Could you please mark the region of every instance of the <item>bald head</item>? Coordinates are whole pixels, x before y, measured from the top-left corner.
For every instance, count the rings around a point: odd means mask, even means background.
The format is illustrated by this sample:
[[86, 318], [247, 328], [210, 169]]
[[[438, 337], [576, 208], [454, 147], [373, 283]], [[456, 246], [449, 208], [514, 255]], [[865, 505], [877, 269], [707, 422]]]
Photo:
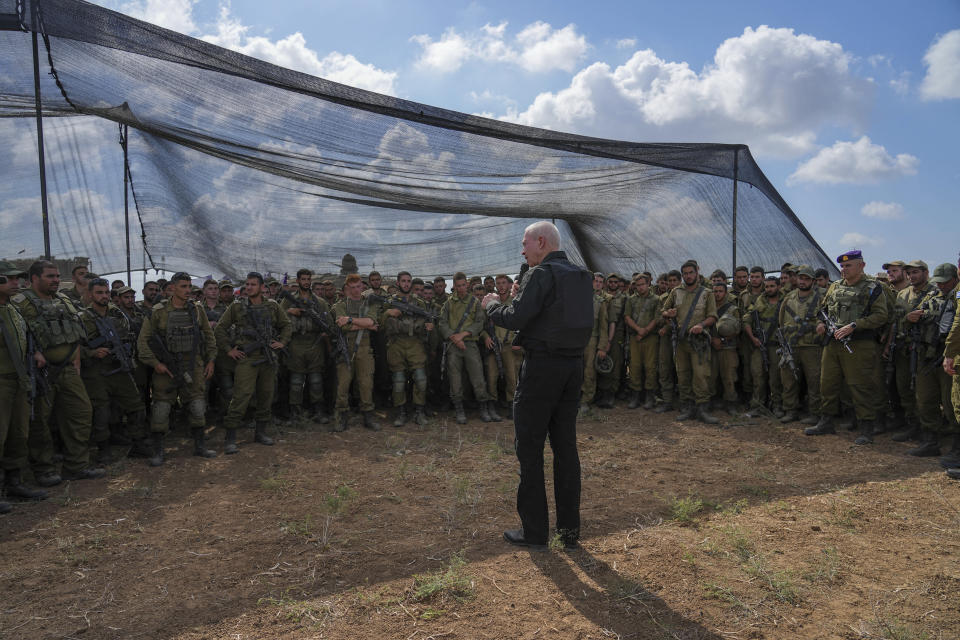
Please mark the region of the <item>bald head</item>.
[[559, 231], [555, 225], [548, 221], [539, 221], [528, 226], [525, 230], [522, 243], [523, 247], [523, 253], [530, 267], [537, 266], [547, 254], [560, 249], [560, 236]]

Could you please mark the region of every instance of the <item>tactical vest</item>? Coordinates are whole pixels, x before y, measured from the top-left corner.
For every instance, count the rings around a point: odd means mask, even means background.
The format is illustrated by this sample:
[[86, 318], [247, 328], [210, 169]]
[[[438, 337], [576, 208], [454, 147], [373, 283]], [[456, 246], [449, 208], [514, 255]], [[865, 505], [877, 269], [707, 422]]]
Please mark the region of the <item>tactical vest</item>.
[[51, 299], [41, 299], [32, 289], [27, 289], [21, 292], [30, 302], [38, 312], [37, 316], [27, 321], [30, 329], [36, 338], [41, 351], [61, 345], [78, 343], [85, 338], [85, 329], [74, 304], [68, 297], [60, 293], [55, 293]]
[[[406, 313], [403, 313], [400, 317], [394, 318], [388, 316], [385, 329], [387, 336], [391, 338], [403, 336], [410, 337], [416, 336], [426, 340], [427, 332], [425, 328], [426, 318]], [[421, 300], [411, 293], [405, 295], [399, 294], [395, 294], [391, 296], [387, 303], [387, 309], [391, 308], [389, 302], [395, 300], [399, 302], [423, 308], [426, 310], [426, 305], [422, 304]]]
[[856, 321], [867, 315], [873, 301], [883, 293], [879, 284], [866, 278], [854, 285], [847, 285], [842, 281], [835, 282], [829, 291], [825, 301], [827, 312], [831, 319], [840, 327]]
[[594, 325], [592, 301], [593, 296], [592, 273], [565, 260], [550, 260], [533, 268], [547, 272], [543, 275], [552, 280], [552, 288], [544, 298], [544, 308], [519, 333], [519, 344], [527, 348], [529, 338], [538, 343], [545, 345], [548, 352], [555, 355], [581, 356], [589, 341]]
[[220, 319], [225, 311], [225, 307], [218, 305], [211, 309], [205, 302], [200, 303], [206, 314], [209, 323], [217, 323]]
[[199, 340], [199, 331], [196, 320], [196, 307], [189, 302], [184, 309], [178, 309], [171, 306], [166, 316], [165, 342], [168, 350], [175, 354], [184, 354], [193, 352]]

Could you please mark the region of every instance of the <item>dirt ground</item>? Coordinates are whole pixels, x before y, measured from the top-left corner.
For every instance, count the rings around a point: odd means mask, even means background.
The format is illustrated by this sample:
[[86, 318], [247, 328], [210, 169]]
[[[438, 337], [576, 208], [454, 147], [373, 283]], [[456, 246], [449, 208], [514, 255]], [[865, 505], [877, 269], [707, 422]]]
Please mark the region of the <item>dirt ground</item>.
[[[76, 482], [57, 487], [47, 503], [16, 505], [15, 512], [0, 519], [0, 636], [7, 638], [396, 638], [424, 640], [431, 638], [891, 638], [960, 638], [960, 483], [948, 479], [933, 459], [912, 459], [885, 435], [873, 446], [854, 447], [852, 433], [810, 439], [799, 426], [739, 418], [718, 427], [675, 421], [672, 416], [617, 409], [578, 426], [583, 475], [583, 542], [581, 550], [522, 551], [503, 542], [501, 531], [518, 525], [514, 504], [518, 467], [512, 451], [512, 423], [456, 425], [439, 418], [432, 425], [370, 432], [356, 425], [339, 435], [307, 423], [283, 429], [275, 447], [254, 446], [246, 433], [239, 455], [208, 460], [190, 456], [186, 440], [173, 439], [167, 465], [157, 471], [136, 460], [114, 465], [107, 480]], [[222, 431], [212, 436], [220, 449]]]

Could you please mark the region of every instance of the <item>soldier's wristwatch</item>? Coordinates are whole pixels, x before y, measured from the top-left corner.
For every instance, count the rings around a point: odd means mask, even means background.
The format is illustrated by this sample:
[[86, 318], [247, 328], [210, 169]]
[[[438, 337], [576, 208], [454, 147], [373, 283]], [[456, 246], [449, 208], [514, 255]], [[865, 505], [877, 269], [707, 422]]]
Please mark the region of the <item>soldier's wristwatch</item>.
[[348, 325], [352, 325], [353, 323], [353, 319], [352, 317], [348, 317], [347, 319], [347, 323]]

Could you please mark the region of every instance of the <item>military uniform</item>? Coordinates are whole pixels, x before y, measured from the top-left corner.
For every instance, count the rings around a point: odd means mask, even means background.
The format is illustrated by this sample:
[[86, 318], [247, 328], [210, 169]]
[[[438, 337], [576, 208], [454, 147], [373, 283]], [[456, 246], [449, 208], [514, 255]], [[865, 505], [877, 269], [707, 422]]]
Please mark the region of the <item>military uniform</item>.
[[662, 312], [666, 310], [665, 304], [670, 294], [670, 290], [659, 296], [659, 304], [658, 311], [661, 315], [658, 332], [659, 339], [658, 343], [658, 378], [660, 393], [663, 403], [655, 408], [656, 412], [661, 413], [675, 408], [674, 397], [676, 374], [673, 329], [671, 323], [666, 322], [662, 317]]
[[767, 400], [769, 395], [769, 408], [780, 418], [783, 404], [782, 397], [783, 388], [781, 375], [779, 369], [779, 341], [776, 335], [783, 298], [782, 292], [776, 302], [771, 304], [766, 295], [760, 295], [742, 317], [743, 324], [750, 326], [754, 336], [759, 339], [762, 334], [765, 342], [760, 348], [752, 344], [750, 365], [753, 389], [750, 405], [751, 412], [761, 410], [767, 406]]
[[260, 304], [251, 304], [249, 299], [236, 300], [230, 304], [220, 320], [215, 331], [217, 344], [228, 352], [234, 348], [240, 349], [247, 356], [237, 362], [235, 368], [233, 394], [224, 422], [226, 431], [225, 453], [236, 453], [236, 430], [240, 425], [249, 404], [255, 397], [256, 407], [256, 418], [255, 441], [269, 445], [273, 442], [265, 433], [271, 418], [271, 409], [277, 378], [279, 356], [269, 345], [275, 340], [286, 346], [290, 342], [292, 327], [289, 317], [275, 300], [264, 298]]
[[[99, 452], [98, 463], [109, 463], [111, 403], [115, 405], [121, 413], [127, 416], [131, 435], [144, 453], [150, 449], [145, 442], [148, 438], [145, 426], [145, 408], [134, 378], [133, 338], [127, 318], [115, 305], [108, 303], [105, 315], [101, 317], [94, 307], [85, 308], [81, 313], [87, 336], [86, 344], [80, 347], [81, 363], [81, 376], [92, 406], [93, 414], [91, 441], [97, 445]], [[114, 345], [107, 341], [104, 331], [109, 331], [116, 335], [124, 352], [116, 355]], [[102, 358], [95, 357], [99, 348], [111, 348], [111, 353]]]
[[602, 351], [607, 352], [609, 348], [609, 324], [607, 318], [607, 311], [604, 297], [600, 294], [593, 294], [593, 329], [588, 343], [584, 351], [584, 379], [581, 396], [581, 408], [585, 407], [594, 400], [597, 386], [597, 381], [595, 365], [597, 352]]
[[[749, 339], [744, 338], [738, 341], [738, 351], [740, 362], [739, 370], [740, 376], [740, 387], [745, 396], [752, 396], [754, 386], [751, 368], [752, 364], [752, 355], [755, 347]], [[763, 288], [755, 294], [749, 287], [738, 295], [738, 301], [739, 311], [742, 318], [753, 305], [759, 297], [763, 296]]]
[[[30, 420], [30, 407], [28, 393], [30, 383], [27, 372], [27, 326], [17, 309], [12, 304], [0, 304], [0, 404], [3, 408], [0, 412], [0, 465], [7, 476], [15, 473], [18, 478], [20, 469], [26, 466], [28, 455], [27, 445]], [[34, 404], [39, 404], [44, 401], [38, 397]]]
[[[944, 358], [951, 358], [954, 362], [954, 370], [960, 363], [960, 284], [952, 290], [950, 295], [953, 299], [954, 317], [944, 342], [944, 349], [943, 354]], [[951, 403], [953, 410], [955, 423], [960, 423], [960, 375], [953, 375], [951, 386]], [[960, 436], [954, 441], [960, 455]], [[960, 468], [960, 457], [958, 457], [958, 464], [954, 465]]]
[[[289, 403], [294, 415], [302, 411], [304, 388], [308, 388], [310, 400], [318, 411], [318, 415], [322, 423], [328, 422], [324, 406], [324, 387], [323, 374], [326, 362], [326, 343], [323, 337], [323, 330], [305, 311], [295, 316], [288, 311], [296, 306], [287, 296], [281, 302], [281, 308], [289, 317], [292, 327], [292, 338], [288, 348], [289, 355], [286, 359], [286, 365], [290, 372]], [[307, 307], [333, 325], [333, 318], [329, 313], [329, 307], [325, 301], [310, 292], [305, 297], [301, 291], [294, 294], [300, 304]]]
[[[789, 365], [780, 367], [784, 416], [783, 422], [790, 422], [798, 418], [800, 394], [800, 383], [798, 376], [802, 375], [806, 383], [809, 416], [818, 416], [821, 408], [820, 385], [820, 370], [822, 358], [822, 342], [816, 331], [818, 308], [825, 292], [814, 285], [802, 298], [800, 289], [794, 289], [785, 296], [779, 312], [779, 324], [784, 338], [788, 341], [792, 351], [796, 374]], [[808, 418], [807, 422], [812, 425], [818, 421], [814, 418]]]
[[603, 397], [598, 406], [610, 408], [614, 406], [614, 397], [618, 390], [626, 364], [624, 360], [624, 345], [628, 337], [624, 318], [627, 310], [628, 298], [627, 294], [619, 290], [615, 294], [606, 296], [608, 323], [614, 325], [614, 329], [607, 354], [613, 362], [613, 369], [607, 373], [599, 373], [597, 386]]
[[914, 373], [911, 367], [914, 350], [921, 348], [919, 341], [920, 323], [910, 323], [905, 317], [911, 312], [919, 309], [927, 297], [939, 295], [939, 290], [935, 284], [926, 281], [918, 291], [912, 285], [900, 291], [897, 295], [894, 310], [894, 330], [896, 334], [896, 342], [895, 351], [893, 355], [897, 389], [901, 405], [908, 428], [913, 429], [919, 428], [919, 416], [917, 410]]
[[734, 295], [729, 292], [718, 305], [717, 312], [718, 320], [716, 324], [710, 327], [711, 345], [713, 349], [711, 364], [711, 389], [718, 390], [726, 406], [728, 413], [733, 413], [738, 399], [736, 387], [739, 360], [738, 351], [738, 336], [742, 327], [738, 301]]
[[[341, 430], [346, 428], [349, 411], [349, 397], [351, 384], [355, 382], [359, 400], [359, 409], [364, 414], [365, 426], [373, 429], [380, 428], [373, 420], [372, 413], [375, 408], [373, 397], [374, 372], [375, 364], [371, 338], [372, 329], [361, 329], [351, 322], [341, 327], [345, 337], [351, 360], [347, 362], [338, 359], [336, 364], [337, 374], [337, 388], [334, 420], [336, 429]], [[376, 313], [366, 298], [355, 300], [345, 297], [333, 306], [332, 311], [335, 320], [340, 317], [357, 318], [368, 318], [374, 321], [374, 327], [377, 320]]]
[[55, 414], [60, 427], [60, 435], [64, 450], [63, 471], [68, 476], [89, 475], [89, 446], [92, 412], [90, 401], [79, 374], [74, 366], [73, 362], [84, 336], [83, 324], [79, 317], [79, 309], [73, 301], [58, 292], [50, 298], [41, 298], [30, 288], [12, 298], [36, 340], [38, 349], [45, 359], [49, 388], [43, 400], [36, 403], [28, 437], [30, 462], [39, 484], [53, 483], [56, 477], [53, 455], [54, 451], [50, 420]]
[[[205, 366], [216, 358], [216, 340], [201, 305], [188, 299], [183, 307], [177, 307], [172, 299], [153, 306], [151, 315], [145, 319], [137, 343], [138, 359], [153, 371], [151, 385], [152, 395], [150, 425], [153, 453], [150, 464], [155, 467], [163, 463], [163, 437], [169, 430], [169, 418], [174, 403], [178, 400], [187, 409], [188, 419], [195, 441], [195, 454], [207, 456], [203, 444], [205, 421]], [[157, 365], [161, 363], [161, 346], [168, 352], [170, 360], [164, 364], [176, 377], [155, 372]]]
[[632, 392], [631, 408], [635, 408], [638, 404], [640, 391], [646, 390], [646, 409], [652, 409], [658, 382], [657, 363], [660, 338], [656, 331], [656, 324], [659, 317], [660, 300], [652, 291], [648, 290], [646, 295], [633, 295], [628, 300], [625, 314], [642, 330], [653, 323], [652, 329], [641, 337], [632, 331], [629, 343], [629, 385]]
[[[454, 295], [449, 296], [441, 311], [439, 322], [439, 333], [445, 341], [446, 356], [445, 369], [449, 379], [451, 400], [457, 413], [457, 422], [467, 422], [463, 408], [463, 372], [465, 368], [476, 399], [481, 405], [481, 417], [488, 421], [487, 403], [489, 399], [485, 388], [482, 362], [477, 343], [478, 337], [484, 325], [485, 314], [478, 300], [469, 293], [462, 299]], [[449, 341], [451, 335], [465, 331], [469, 333], [462, 340], [466, 348], [462, 350]]]
[[426, 317], [403, 311], [399, 317], [394, 317], [387, 312], [395, 308], [390, 303], [397, 302], [419, 308], [426, 312], [432, 313], [430, 305], [412, 293], [399, 293], [390, 297], [384, 305], [380, 317], [380, 327], [386, 341], [386, 360], [391, 375], [392, 387], [392, 404], [399, 411], [393, 426], [401, 426], [406, 422], [407, 372], [413, 377], [413, 402], [416, 421], [420, 424], [425, 424], [424, 406], [426, 402], [427, 380], [427, 345], [432, 331], [425, 326], [431, 322]]
[[711, 397], [710, 389], [711, 359], [708, 331], [698, 334], [691, 334], [690, 329], [696, 325], [701, 325], [708, 318], [718, 319], [716, 301], [711, 291], [701, 285], [696, 285], [692, 291], [683, 286], [677, 287], [668, 294], [663, 306], [664, 310], [677, 309], [676, 317], [678, 336], [676, 367], [680, 402], [688, 408], [678, 419], [687, 419], [697, 416], [707, 422], [716, 422], [715, 418], [710, 417], [706, 409]]

